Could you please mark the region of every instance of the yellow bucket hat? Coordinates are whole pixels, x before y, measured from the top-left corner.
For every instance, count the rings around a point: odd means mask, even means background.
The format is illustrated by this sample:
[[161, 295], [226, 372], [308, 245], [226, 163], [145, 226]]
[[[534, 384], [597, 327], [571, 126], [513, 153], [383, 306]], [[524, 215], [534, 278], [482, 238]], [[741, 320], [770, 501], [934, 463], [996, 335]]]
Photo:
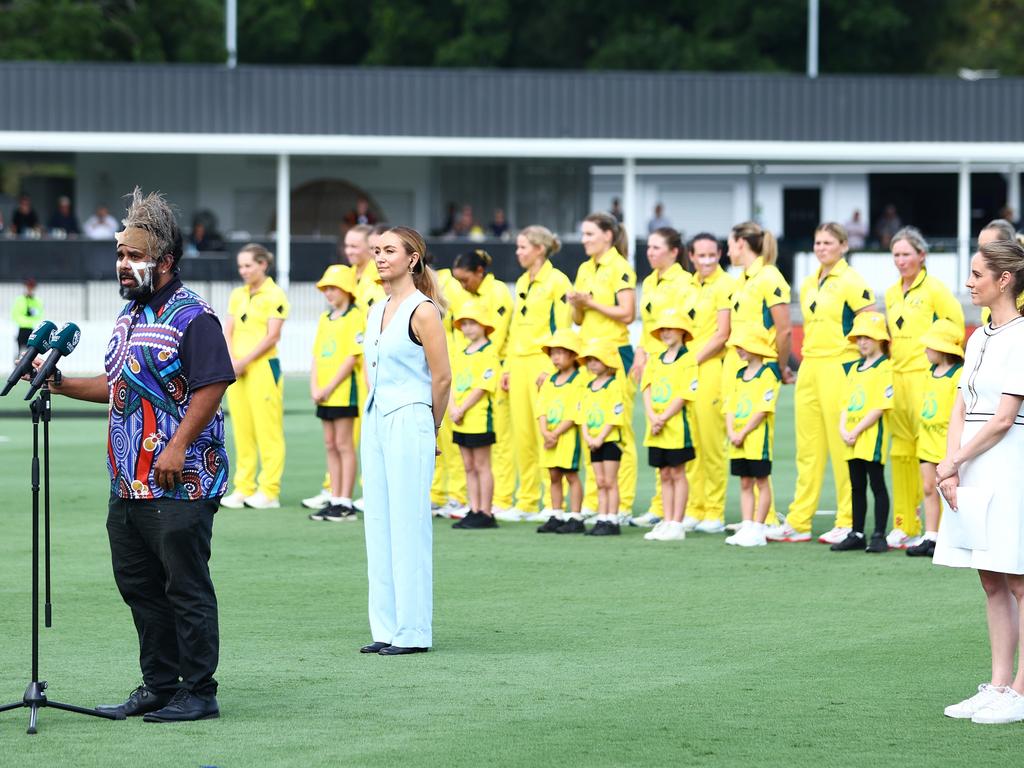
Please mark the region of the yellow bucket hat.
[[943, 318], [935, 321], [929, 329], [920, 339], [921, 343], [926, 347], [963, 358], [964, 354], [963, 345], [963, 329], [948, 319]]
[[340, 289], [352, 296], [355, 296], [356, 284], [355, 272], [351, 266], [335, 264], [328, 267], [317, 284], [317, 288], [322, 290], [326, 287], [335, 287]]
[[847, 336], [848, 340], [852, 342], [858, 337], [862, 336], [874, 339], [881, 342], [888, 342], [890, 339], [884, 315], [876, 311], [868, 311], [857, 314], [854, 319], [853, 327]]
[[542, 349], [545, 354], [550, 354], [551, 349], [556, 348], [563, 348], [579, 355], [581, 345], [580, 336], [570, 329], [567, 328], [558, 330], [543, 342]]
[[683, 331], [683, 343], [693, 339], [692, 321], [688, 314], [677, 307], [668, 307], [661, 310], [653, 322], [649, 336], [656, 341], [661, 342], [659, 331], [666, 328], [677, 329]]
[[622, 368], [622, 362], [617, 348], [612, 342], [598, 339], [593, 339], [584, 343], [580, 352], [580, 358], [583, 359], [592, 357], [598, 360], [610, 368], [617, 370]]
[[471, 300], [466, 300], [458, 309], [454, 314], [453, 321], [457, 328], [462, 320], [472, 320], [484, 327], [487, 334], [491, 333], [495, 330], [496, 324], [488, 307], [479, 301]]
[[755, 326], [739, 327], [730, 335], [727, 344], [733, 347], [742, 349], [753, 355], [756, 355], [764, 359], [776, 359], [778, 355], [777, 351], [770, 341], [767, 329]]

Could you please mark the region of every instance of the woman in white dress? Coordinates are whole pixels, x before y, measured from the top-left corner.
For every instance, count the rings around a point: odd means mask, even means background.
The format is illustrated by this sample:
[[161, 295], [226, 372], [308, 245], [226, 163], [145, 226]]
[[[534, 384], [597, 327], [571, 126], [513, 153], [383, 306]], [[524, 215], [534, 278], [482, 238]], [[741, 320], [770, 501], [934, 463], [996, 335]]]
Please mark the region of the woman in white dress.
[[1013, 669], [1015, 653], [1024, 636], [1024, 497], [1011, 479], [1019, 475], [1024, 462], [1024, 319], [1016, 309], [1016, 299], [1024, 290], [1024, 248], [1012, 241], [995, 241], [982, 246], [971, 260], [968, 282], [973, 304], [991, 309], [991, 322], [975, 331], [967, 342], [964, 368], [948, 429], [946, 458], [936, 467], [939, 489], [949, 506], [941, 522], [933, 563], [977, 570], [986, 596], [992, 668], [991, 680], [980, 685], [976, 694], [945, 709], [946, 716], [990, 724], [1024, 721], [1024, 646], [1016, 676]]

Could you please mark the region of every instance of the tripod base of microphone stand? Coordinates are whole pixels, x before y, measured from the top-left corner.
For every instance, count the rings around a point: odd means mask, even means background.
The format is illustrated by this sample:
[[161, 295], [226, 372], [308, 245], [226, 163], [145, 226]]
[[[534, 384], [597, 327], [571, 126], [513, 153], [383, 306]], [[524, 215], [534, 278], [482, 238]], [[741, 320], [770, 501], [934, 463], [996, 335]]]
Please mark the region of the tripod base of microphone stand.
[[121, 711], [103, 711], [72, 705], [50, 700], [46, 697], [45, 690], [48, 684], [44, 681], [32, 681], [27, 687], [22, 701], [0, 706], [0, 712], [23, 707], [30, 709], [30, 719], [27, 734], [37, 734], [37, 718], [39, 709], [49, 707], [80, 714], [114, 720], [124, 720], [126, 715]]

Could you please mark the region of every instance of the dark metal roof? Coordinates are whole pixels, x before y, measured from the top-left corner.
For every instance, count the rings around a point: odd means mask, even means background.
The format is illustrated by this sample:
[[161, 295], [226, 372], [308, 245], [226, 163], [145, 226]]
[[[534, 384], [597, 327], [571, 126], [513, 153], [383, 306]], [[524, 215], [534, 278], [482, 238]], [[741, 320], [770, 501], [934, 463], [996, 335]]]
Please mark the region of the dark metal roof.
[[515, 138], [777, 140], [881, 142], [885, 141], [1000, 142], [1024, 140], [1024, 79], [1014, 78], [969, 82], [943, 77], [825, 76], [813, 80], [797, 75], [294, 67], [241, 66], [233, 71], [216, 65], [141, 65], [88, 63], [0, 62], [0, 79], [9, 88], [0, 115], [0, 131], [149, 132]]

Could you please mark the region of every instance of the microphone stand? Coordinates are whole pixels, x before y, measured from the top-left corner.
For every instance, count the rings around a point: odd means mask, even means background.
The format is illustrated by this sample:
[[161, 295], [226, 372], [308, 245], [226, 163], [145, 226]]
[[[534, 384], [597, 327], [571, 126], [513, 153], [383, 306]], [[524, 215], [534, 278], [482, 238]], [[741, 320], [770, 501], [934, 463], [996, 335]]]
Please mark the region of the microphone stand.
[[39, 423], [43, 422], [43, 449], [45, 569], [45, 627], [51, 627], [50, 546], [49, 446], [49, 424], [51, 413], [51, 395], [48, 384], [44, 383], [37, 396], [30, 404], [33, 428], [33, 450], [31, 466], [32, 510], [32, 604], [31, 679], [21, 701], [0, 706], [0, 712], [23, 707], [31, 709], [27, 734], [36, 734], [38, 710], [45, 707], [115, 720], [126, 719], [122, 711], [118, 710], [109, 712], [86, 708], [50, 700], [45, 693], [49, 683], [39, 680], [38, 663], [39, 617], [39, 502], [40, 480]]

